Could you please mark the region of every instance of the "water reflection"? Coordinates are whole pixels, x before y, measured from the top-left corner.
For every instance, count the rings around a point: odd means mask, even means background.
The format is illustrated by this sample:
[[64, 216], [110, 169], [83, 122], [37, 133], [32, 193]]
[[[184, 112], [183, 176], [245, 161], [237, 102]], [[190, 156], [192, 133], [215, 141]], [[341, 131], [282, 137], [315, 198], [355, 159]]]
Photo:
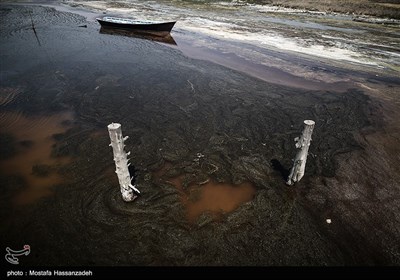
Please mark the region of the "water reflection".
[[160, 34], [154, 33], [150, 33], [142, 31], [136, 31], [120, 29], [111, 28], [107, 28], [101, 27], [100, 29], [100, 33], [103, 34], [115, 35], [131, 37], [136, 38], [149, 40], [163, 43], [173, 45], [177, 45], [177, 44], [171, 34], [160, 36]]

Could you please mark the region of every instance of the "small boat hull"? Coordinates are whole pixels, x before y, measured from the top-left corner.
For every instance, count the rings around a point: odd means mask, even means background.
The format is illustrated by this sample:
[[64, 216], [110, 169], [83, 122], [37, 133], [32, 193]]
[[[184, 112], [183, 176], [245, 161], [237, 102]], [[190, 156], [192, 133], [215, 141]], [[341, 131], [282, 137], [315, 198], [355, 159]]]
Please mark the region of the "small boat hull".
[[138, 23], [122, 23], [109, 21], [97, 18], [96, 20], [99, 22], [102, 27], [107, 28], [121, 29], [134, 31], [138, 32], [149, 33], [156, 35], [163, 36], [169, 34], [176, 22], [168, 22], [154, 23], [150, 22]]

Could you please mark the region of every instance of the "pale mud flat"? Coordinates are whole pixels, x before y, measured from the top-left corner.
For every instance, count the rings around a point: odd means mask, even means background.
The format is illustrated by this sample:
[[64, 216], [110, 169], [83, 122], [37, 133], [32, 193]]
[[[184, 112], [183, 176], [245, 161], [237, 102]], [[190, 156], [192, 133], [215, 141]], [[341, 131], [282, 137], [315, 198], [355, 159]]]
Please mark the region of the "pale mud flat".
[[[12, 116], [19, 115], [15, 126], [47, 126], [40, 134], [30, 133], [40, 145], [42, 163], [53, 166], [47, 179], [56, 174], [51, 190], [45, 183], [35, 199], [22, 206], [14, 201], [29, 188], [29, 167], [35, 163], [28, 159], [21, 166], [21, 174], [11, 175], [3, 166], [10, 160], [23, 160], [19, 149], [1, 161], [2, 191], [2, 245], [17, 248], [28, 243], [36, 253], [24, 260], [25, 264], [44, 265], [282, 265], [391, 265], [400, 263], [399, 176], [399, 82], [390, 70], [388, 76], [371, 71], [360, 72], [357, 64], [327, 64], [298, 57], [294, 68], [288, 65], [294, 54], [277, 53], [287, 68], [270, 70], [277, 76], [267, 82], [262, 67], [255, 71], [254, 63], [247, 61], [249, 77], [244, 68], [231, 66], [239, 72], [211, 63], [186, 57], [177, 47], [171, 48], [151, 41], [99, 34], [99, 25], [80, 16], [39, 7], [0, 5], [5, 24], [1, 28], [1, 48], [4, 61], [1, 77], [2, 134], [7, 131], [6, 147], [14, 147], [26, 139], [7, 127]], [[124, 135], [131, 136], [126, 150], [132, 150], [132, 161], [137, 169], [137, 182], [144, 195], [132, 204], [123, 203], [118, 189], [106, 127], [112, 120], [121, 122]], [[293, 138], [301, 132], [302, 120], [310, 118], [317, 121], [305, 178], [293, 187], [286, 186], [283, 178], [295, 153]], [[313, 75], [311, 68], [288, 87], [282, 85], [293, 78], [291, 69], [314, 64], [327, 70]], [[182, 44], [189, 53], [219, 57], [221, 65], [240, 59], [227, 59], [218, 51], [207, 51]], [[30, 27], [30, 20], [18, 16], [33, 11], [39, 45]], [[36, 155], [35, 145], [25, 145], [25, 157]]]

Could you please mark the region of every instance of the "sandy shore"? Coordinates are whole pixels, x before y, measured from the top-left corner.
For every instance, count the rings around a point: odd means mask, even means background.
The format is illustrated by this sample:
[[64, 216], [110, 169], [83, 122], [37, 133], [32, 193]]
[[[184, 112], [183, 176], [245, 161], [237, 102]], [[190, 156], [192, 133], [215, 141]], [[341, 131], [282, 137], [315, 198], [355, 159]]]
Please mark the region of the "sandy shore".
[[[49, 157], [40, 157], [32, 168], [36, 180], [46, 188], [45, 194], [24, 204], [17, 204], [15, 199], [28, 189], [34, 192], [30, 173], [17, 169], [14, 174], [1, 167], [0, 178], [4, 186], [1, 191], [1, 246], [18, 249], [25, 244], [31, 245], [33, 253], [20, 261], [28, 265], [363, 265], [396, 265], [400, 264], [399, 171], [399, 102], [396, 92], [399, 82], [382, 77], [367, 77], [355, 88], [336, 93], [329, 89], [309, 90], [272, 84], [210, 62], [188, 58], [180, 50], [147, 40], [99, 33], [99, 25], [81, 16], [44, 7], [0, 4], [2, 22], [0, 48], [2, 55], [1, 84], [1, 144], [9, 153], [2, 153], [2, 165], [32, 149], [46, 136], [34, 138], [35, 130], [52, 127], [47, 133], [52, 140], [40, 147]], [[106, 127], [111, 122], [121, 122], [124, 134], [131, 136], [126, 149], [132, 151], [132, 161], [137, 170], [136, 181], [143, 194], [135, 203], [122, 203], [115, 175]], [[204, 189], [211, 187], [218, 184], [219, 194], [232, 195], [224, 190], [244, 185], [255, 190], [245, 192], [254, 196], [227, 213], [205, 213], [192, 220], [187, 220], [185, 199], [195, 202]], [[295, 152], [293, 139], [300, 133], [303, 119], [315, 119], [316, 125], [305, 178], [294, 187], [286, 186], [282, 176], [290, 166]], [[12, 128], [23, 125], [33, 128], [30, 133], [19, 135]], [[53, 174], [57, 175], [52, 184], [43, 182]], [[31, 27], [30, 12], [35, 26], [36, 36]]]

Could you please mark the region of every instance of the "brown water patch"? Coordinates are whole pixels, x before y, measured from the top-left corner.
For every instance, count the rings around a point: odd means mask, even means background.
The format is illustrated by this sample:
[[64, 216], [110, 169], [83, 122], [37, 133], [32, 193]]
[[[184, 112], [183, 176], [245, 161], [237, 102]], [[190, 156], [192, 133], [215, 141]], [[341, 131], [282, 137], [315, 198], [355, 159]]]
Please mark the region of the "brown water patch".
[[52, 194], [51, 187], [65, 181], [56, 171], [54, 167], [68, 163], [71, 159], [68, 157], [51, 157], [52, 147], [56, 141], [53, 135], [63, 133], [70, 127], [65, 123], [73, 119], [72, 112], [67, 112], [46, 116], [33, 116], [26, 117], [20, 113], [12, 112], [6, 112], [2, 114], [0, 121], [0, 126], [2, 133], [11, 134], [16, 140], [17, 146], [15, 155], [8, 159], [0, 161], [0, 170], [7, 175], [17, 175], [23, 177], [26, 187], [16, 195], [14, 202], [19, 205], [31, 203], [39, 198]]
[[218, 219], [222, 214], [232, 212], [244, 203], [252, 200], [256, 191], [255, 187], [249, 182], [245, 182], [241, 184], [237, 185], [226, 183], [217, 183], [210, 179], [208, 179], [200, 183], [189, 183], [187, 188], [182, 187], [187, 175], [183, 174], [170, 178], [165, 178], [168, 171], [173, 168], [173, 164], [169, 162], [165, 162], [161, 168], [153, 173], [154, 177], [158, 180], [163, 179], [167, 182], [175, 186], [179, 192], [181, 200], [186, 209], [186, 216], [190, 223], [195, 223], [202, 213], [207, 212], [215, 219]]
[[199, 218], [202, 213], [207, 212], [215, 219], [218, 219], [222, 214], [231, 212], [237, 209], [240, 205], [253, 199], [256, 191], [255, 186], [248, 181], [238, 185], [227, 183], [219, 183], [209, 179], [203, 184], [192, 184], [186, 189], [183, 188], [183, 182], [185, 178], [185, 175], [181, 175], [176, 177], [167, 179], [166, 181], [174, 186], [178, 189], [182, 202], [186, 209], [186, 216], [189, 222], [194, 223]]
[[189, 221], [193, 222], [204, 212], [208, 211], [218, 215], [219, 214], [228, 213], [233, 211], [239, 207], [240, 205], [253, 199], [256, 190], [252, 184], [248, 182], [236, 185], [225, 183], [218, 183], [210, 181], [198, 188], [197, 192], [191, 187], [191, 195], [188, 197], [186, 205], [187, 209], [187, 217]]

